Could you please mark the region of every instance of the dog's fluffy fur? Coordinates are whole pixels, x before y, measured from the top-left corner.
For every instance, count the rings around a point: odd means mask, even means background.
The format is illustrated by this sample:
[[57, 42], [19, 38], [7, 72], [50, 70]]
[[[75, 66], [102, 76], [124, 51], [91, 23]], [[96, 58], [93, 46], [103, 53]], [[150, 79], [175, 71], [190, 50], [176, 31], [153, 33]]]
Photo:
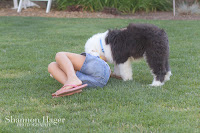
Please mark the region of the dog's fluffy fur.
[[[88, 40], [85, 45], [85, 52], [93, 55], [100, 56], [105, 56], [108, 62], [114, 63], [114, 74], [121, 77], [124, 81], [128, 80], [132, 80], [132, 72], [131, 61], [137, 59], [144, 57], [148, 64], [154, 77], [154, 79], [151, 85], [154, 86], [159, 86], [163, 85], [165, 81], [170, 80], [171, 72], [169, 64], [169, 44], [167, 35], [164, 30], [160, 29], [154, 25], [148, 24], [135, 24], [131, 23], [125, 28], [118, 30], [109, 30], [103, 33], [99, 33], [94, 35], [90, 38]], [[105, 52], [102, 52], [100, 43], [100, 39], [101, 40]]]

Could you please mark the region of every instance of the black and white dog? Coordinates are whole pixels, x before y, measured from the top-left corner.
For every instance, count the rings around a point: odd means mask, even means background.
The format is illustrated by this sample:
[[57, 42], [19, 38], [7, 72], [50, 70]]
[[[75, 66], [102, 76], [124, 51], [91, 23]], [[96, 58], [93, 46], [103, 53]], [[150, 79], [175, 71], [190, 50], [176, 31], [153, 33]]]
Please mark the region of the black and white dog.
[[148, 24], [135, 24], [131, 23], [125, 28], [118, 30], [109, 30], [103, 33], [99, 33], [94, 35], [90, 38], [88, 40], [85, 45], [85, 52], [97, 56], [105, 56], [108, 62], [114, 63], [114, 74], [121, 77], [124, 81], [128, 80], [132, 80], [132, 72], [131, 61], [144, 57], [149, 66], [154, 77], [154, 79], [151, 85], [154, 86], [159, 86], [163, 85], [165, 81], [170, 80], [171, 72], [169, 64], [169, 46], [168, 37], [164, 30], [161, 29], [154, 25]]

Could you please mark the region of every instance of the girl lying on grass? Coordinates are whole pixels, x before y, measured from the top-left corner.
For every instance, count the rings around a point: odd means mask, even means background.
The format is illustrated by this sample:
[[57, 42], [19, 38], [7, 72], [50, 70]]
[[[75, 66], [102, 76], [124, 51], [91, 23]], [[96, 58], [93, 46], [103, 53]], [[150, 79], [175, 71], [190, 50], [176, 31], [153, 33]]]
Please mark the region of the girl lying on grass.
[[59, 82], [64, 85], [63, 87], [52, 94], [53, 97], [57, 97], [66, 96], [81, 92], [83, 88], [87, 86], [90, 87], [102, 87], [106, 85], [109, 79], [111, 72], [109, 65], [105, 62], [105, 57], [100, 58], [96, 56], [91, 55], [87, 53], [78, 54], [66, 52], [61, 52], [57, 53], [55, 58], [56, 62], [53, 62], [49, 64], [48, 68], [48, 72]]

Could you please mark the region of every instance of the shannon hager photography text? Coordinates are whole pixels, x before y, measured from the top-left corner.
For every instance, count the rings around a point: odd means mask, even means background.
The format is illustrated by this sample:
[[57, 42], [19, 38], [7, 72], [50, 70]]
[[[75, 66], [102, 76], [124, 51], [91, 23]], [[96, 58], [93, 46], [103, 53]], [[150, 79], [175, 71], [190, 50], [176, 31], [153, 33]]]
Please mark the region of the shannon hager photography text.
[[12, 123], [17, 125], [18, 126], [28, 127], [29, 126], [38, 126], [43, 127], [54, 126], [58, 126], [60, 124], [64, 124], [65, 120], [65, 118], [55, 118], [47, 116], [43, 116], [40, 118], [26, 118], [18, 117], [10, 116], [6, 116], [5, 118], [5, 122], [8, 123]]

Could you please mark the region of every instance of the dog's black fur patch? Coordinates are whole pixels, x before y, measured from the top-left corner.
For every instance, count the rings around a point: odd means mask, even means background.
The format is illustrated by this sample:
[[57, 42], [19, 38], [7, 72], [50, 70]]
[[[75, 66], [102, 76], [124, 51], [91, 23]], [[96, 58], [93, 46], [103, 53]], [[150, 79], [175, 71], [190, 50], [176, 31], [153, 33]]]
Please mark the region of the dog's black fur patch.
[[156, 79], [159, 81], [163, 82], [166, 74], [170, 69], [168, 60], [169, 56], [169, 45], [168, 38], [166, 32], [162, 29], [161, 29], [154, 25], [148, 24], [134, 24], [132, 23], [128, 25], [126, 29], [120, 30], [109, 30], [108, 34], [105, 40], [107, 45], [111, 46], [112, 55], [115, 62], [117, 64], [123, 63], [127, 61], [129, 57], [133, 57], [135, 59], [141, 58], [145, 55], [146, 56], [146, 60], [153, 73], [156, 75]]

